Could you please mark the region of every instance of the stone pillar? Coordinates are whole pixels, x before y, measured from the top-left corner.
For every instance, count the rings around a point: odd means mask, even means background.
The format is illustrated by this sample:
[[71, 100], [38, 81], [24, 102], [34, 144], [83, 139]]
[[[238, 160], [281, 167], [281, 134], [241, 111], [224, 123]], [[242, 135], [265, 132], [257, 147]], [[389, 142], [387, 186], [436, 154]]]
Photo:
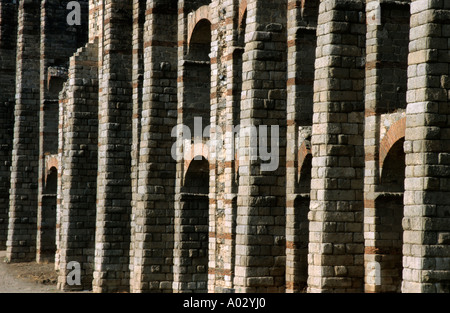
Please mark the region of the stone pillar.
[[136, 138], [139, 142], [137, 178], [135, 202], [132, 213], [133, 219], [132, 247], [133, 253], [130, 292], [172, 292], [174, 235], [173, 221], [174, 215], [175, 160], [172, 156], [171, 150], [175, 140], [172, 136], [172, 128], [176, 125], [177, 73], [177, 1], [147, 0], [145, 26], [146, 31], [143, 35], [143, 61], [144, 73], [142, 95], [142, 109], [137, 108], [135, 103], [135, 118], [139, 118], [134, 125], [134, 132], [139, 127], [140, 136]]
[[12, 1], [1, 1], [0, 4], [0, 97], [0, 250], [5, 250], [6, 246], [8, 227], [9, 198], [10, 178], [11, 154], [13, 147], [14, 108], [15, 96], [16, 45], [17, 39], [17, 4]]
[[212, 77], [213, 88], [212, 93], [212, 101], [216, 104], [212, 114], [212, 138], [217, 137], [218, 142], [213, 144], [210, 150], [216, 165], [211, 168], [211, 189], [214, 202], [210, 201], [210, 206], [214, 206], [210, 218], [212, 225], [209, 232], [210, 240], [210, 254], [208, 290], [212, 292], [234, 292], [236, 228], [237, 210], [237, 197], [239, 180], [237, 151], [239, 143], [239, 132], [243, 77], [243, 55], [244, 51], [247, 20], [247, 2], [236, 0], [232, 3], [226, 2], [223, 7], [215, 9], [211, 12], [221, 12], [212, 18], [219, 21], [221, 27], [219, 32], [213, 31], [213, 51], [217, 51], [217, 62], [211, 65], [217, 69], [218, 76]]
[[89, 0], [89, 36], [88, 41], [93, 42], [96, 37], [101, 37], [103, 33], [103, 22], [104, 18], [103, 14], [104, 10], [104, 0]]
[[[403, 198], [404, 154], [400, 153], [396, 156], [395, 165], [397, 169], [389, 168], [388, 162], [383, 162], [387, 155], [394, 150], [394, 144], [402, 146], [402, 142], [404, 138], [404, 128], [397, 126], [404, 125], [406, 102], [407, 76], [407, 64], [409, 37], [409, 3], [393, 2], [382, 2], [375, 0], [366, 2], [367, 29], [366, 52], [365, 121], [364, 141], [365, 155], [364, 196], [365, 277], [365, 292], [400, 292], [401, 278], [401, 219], [387, 218], [385, 213], [402, 215], [401, 199]], [[389, 177], [396, 175], [398, 183], [394, 185]], [[399, 134], [395, 134], [398, 128]], [[397, 207], [392, 205], [398, 203]]]
[[[81, 25], [71, 26], [67, 24], [67, 3], [70, 1], [66, 0], [59, 3], [44, 0], [41, 4], [41, 25], [40, 34], [41, 38], [40, 57], [40, 104], [39, 159], [38, 207], [37, 244], [37, 261], [51, 261], [55, 258], [56, 205], [57, 207], [56, 182], [52, 180], [57, 178], [57, 164], [53, 160], [57, 160], [58, 146], [58, 134], [59, 94], [67, 77], [67, 71], [69, 64], [69, 59], [79, 46], [84, 46], [87, 40], [88, 22], [88, 10], [87, 0], [79, 2], [81, 6]], [[55, 169], [56, 173], [49, 173]]]
[[132, 198], [131, 233], [130, 256], [130, 291], [138, 291], [139, 289], [134, 287], [134, 271], [135, 249], [136, 221], [135, 214], [137, 205], [138, 193], [139, 160], [140, 150], [141, 122], [143, 94], [144, 70], [144, 30], [147, 4], [146, 1], [134, 0], [133, 3], [133, 68], [132, 74], [133, 90], [133, 103], [132, 126], [131, 176], [132, 190]]
[[314, 67], [315, 57], [318, 8], [319, 0], [308, 1], [301, 3], [293, 0], [288, 2], [288, 66], [287, 95], [287, 139], [286, 162], [286, 292], [301, 292], [305, 290], [307, 284], [309, 228], [308, 214], [310, 201], [311, 159], [310, 145], [312, 124], [313, 104]]
[[311, 200], [309, 218], [310, 222], [309, 265], [308, 292], [359, 292], [363, 290], [363, 187], [364, 150], [363, 144], [364, 118], [364, 76], [365, 18], [363, 1], [347, 1], [325, 0], [320, 3], [318, 19], [316, 65], [314, 92], [314, 110], [312, 136], [312, 161]]
[[[57, 230], [57, 253], [58, 287], [65, 290], [78, 289], [92, 289], [93, 269], [94, 264], [96, 204], [98, 132], [98, 38], [84, 47], [79, 49], [70, 60], [70, 66], [68, 72], [68, 80], [60, 94], [59, 139], [59, 177], [58, 181], [57, 216], [58, 225]], [[78, 265], [71, 262], [77, 262], [81, 270], [81, 285], [68, 285], [66, 279], [67, 275]]]
[[99, 79], [99, 129], [98, 152], [97, 207], [95, 262], [93, 292], [112, 292], [127, 291], [129, 287], [130, 218], [131, 212], [131, 151], [132, 127], [132, 3], [115, 0], [105, 1], [104, 15], [103, 38], [99, 43], [103, 48], [101, 59], [102, 63]]
[[39, 129], [39, 63], [40, 47], [39, 43], [40, 15], [40, 1], [34, 0], [28, 0], [19, 2], [17, 52], [16, 77], [16, 96], [14, 134], [14, 144], [12, 153], [10, 202], [9, 225], [7, 245], [7, 258], [10, 262], [35, 260], [36, 255], [36, 234], [38, 197]]
[[373, 249], [367, 247], [375, 247], [375, 220], [376, 216], [375, 211], [376, 187], [379, 182], [379, 155], [380, 117], [377, 113], [377, 108], [380, 104], [380, 87], [378, 82], [380, 78], [380, 73], [376, 66], [380, 62], [379, 58], [379, 39], [382, 35], [379, 29], [381, 22], [381, 6], [379, 0], [366, 1], [367, 34], [366, 47], [366, 73], [365, 106], [365, 126], [364, 137], [365, 143], [365, 166], [364, 189], [364, 210], [365, 222], [364, 227], [365, 247], [365, 292], [376, 292], [377, 272], [371, 273], [371, 266], [376, 270], [377, 265], [376, 253], [370, 253]]
[[[241, 132], [239, 140], [239, 191], [237, 203], [236, 255], [234, 283], [236, 292], [285, 292], [285, 246], [286, 170], [286, 87], [287, 65], [287, 1], [267, 1], [253, 0], [248, 2], [247, 11], [247, 26], [245, 52], [243, 56], [243, 84], [240, 120]], [[266, 149], [272, 149], [268, 158]], [[263, 126], [267, 126], [266, 133]]]
[[211, 126], [210, 165], [209, 236], [209, 247], [208, 292], [228, 292], [233, 288], [234, 266], [234, 253], [237, 193], [237, 163], [235, 159], [235, 140], [234, 127], [239, 125], [239, 115], [240, 95], [236, 95], [242, 89], [242, 55], [243, 49], [239, 45], [239, 36], [244, 36], [246, 22], [232, 17], [239, 17], [238, 11], [245, 9], [238, 6], [233, 6], [233, 1], [217, 1], [210, 6], [210, 13], [212, 25], [211, 42]]
[[450, 86], [449, 73], [450, 60], [448, 55], [450, 34], [448, 22], [450, 15], [450, 3], [442, 1], [415, 1], [411, 3], [411, 18], [410, 47], [408, 75], [407, 112], [405, 145], [406, 161], [406, 171], [404, 205], [403, 283], [402, 292], [450, 292], [450, 213], [449, 209], [450, 145], [449, 119], [450, 115], [448, 95]]
[[[208, 1], [198, 1], [187, 0], [178, 2], [178, 76], [177, 80], [178, 98], [177, 130], [176, 169], [175, 198], [173, 278], [173, 292], [206, 292], [208, 281], [208, 263], [210, 247], [209, 237], [210, 213], [215, 207], [215, 200], [210, 200], [209, 193], [212, 186], [210, 166], [212, 161], [205, 143], [212, 132], [204, 131], [211, 123], [211, 116], [214, 109], [211, 105], [211, 87], [213, 83], [213, 76], [211, 71], [212, 63], [216, 62], [212, 57], [212, 21], [211, 16], [213, 4]], [[188, 174], [192, 163], [192, 181], [198, 182], [189, 186]]]
[[298, 143], [297, 136], [297, 132], [298, 126], [296, 122], [295, 91], [295, 80], [297, 76], [295, 57], [297, 52], [296, 39], [296, 31], [301, 9], [298, 5], [297, 1], [293, 0], [288, 2], [288, 61], [287, 112], [287, 147], [289, 147], [286, 152], [286, 220], [286, 293], [292, 293], [297, 288], [296, 283], [296, 271], [299, 266], [295, 259], [295, 209], [294, 205], [295, 199], [295, 183], [298, 178], [296, 172], [298, 164], [296, 164], [297, 159], [296, 155]]

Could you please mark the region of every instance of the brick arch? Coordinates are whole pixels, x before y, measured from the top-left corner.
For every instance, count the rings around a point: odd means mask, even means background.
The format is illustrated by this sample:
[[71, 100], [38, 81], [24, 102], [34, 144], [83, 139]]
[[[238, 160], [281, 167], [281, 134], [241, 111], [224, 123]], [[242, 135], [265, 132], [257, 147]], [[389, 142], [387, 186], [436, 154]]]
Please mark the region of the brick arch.
[[54, 168], [58, 169], [59, 161], [57, 156], [48, 156], [46, 160], [46, 169], [48, 173], [52, 167], [56, 167]]
[[386, 134], [382, 139], [380, 143], [379, 160], [379, 168], [382, 169], [386, 158], [393, 145], [401, 139], [405, 137], [406, 129], [406, 117], [403, 118], [394, 123], [389, 129]]
[[190, 149], [184, 151], [184, 169], [183, 178], [185, 178], [187, 172], [193, 160], [198, 157], [202, 157], [206, 159], [209, 163], [209, 147], [207, 144], [203, 143], [195, 143], [197, 144], [192, 144]]
[[239, 7], [239, 19], [238, 24], [240, 28], [243, 23], [244, 22], [243, 19], [247, 10], [247, 0], [242, 0]]
[[188, 20], [187, 25], [188, 23], [188, 44], [190, 44], [192, 36], [196, 27], [201, 20], [208, 20], [212, 25], [211, 13], [209, 5], [204, 5], [199, 8], [195, 11], [189, 14], [187, 18]]

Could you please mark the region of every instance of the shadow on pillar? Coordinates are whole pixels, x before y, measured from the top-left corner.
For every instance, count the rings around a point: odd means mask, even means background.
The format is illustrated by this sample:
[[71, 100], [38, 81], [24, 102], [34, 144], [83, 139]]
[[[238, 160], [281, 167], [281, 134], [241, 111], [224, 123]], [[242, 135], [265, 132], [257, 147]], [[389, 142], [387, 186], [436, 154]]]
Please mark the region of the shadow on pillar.
[[56, 195], [57, 191], [57, 171], [55, 167], [52, 167], [49, 172], [46, 178], [44, 193], [42, 196], [42, 204], [38, 213], [38, 230], [37, 243], [38, 247], [37, 252], [37, 262], [53, 262], [55, 258], [56, 248], [56, 213], [57, 199]]
[[390, 150], [383, 164], [380, 189], [381, 192], [375, 201], [375, 260], [380, 266], [380, 272], [376, 274], [380, 284], [375, 287], [375, 292], [401, 292], [402, 274], [402, 255], [403, 233], [402, 223], [403, 215], [403, 201], [405, 170], [405, 155], [403, 151], [404, 137], [395, 143]]
[[303, 162], [301, 166], [300, 177], [298, 184], [298, 194], [294, 201], [294, 209], [293, 222], [294, 240], [291, 245], [286, 248], [292, 250], [287, 252], [293, 256], [293, 280], [288, 287], [292, 292], [297, 293], [306, 292], [308, 275], [308, 255], [309, 233], [309, 224], [308, 215], [310, 203], [310, 189], [311, 175], [312, 155], [308, 154]]
[[186, 174], [184, 187], [182, 188], [180, 217], [181, 221], [179, 230], [181, 242], [179, 242], [179, 256], [180, 273], [179, 280], [181, 292], [207, 292], [208, 270], [208, 252], [209, 238], [208, 234], [209, 224], [209, 163], [204, 157], [200, 160], [193, 160]]

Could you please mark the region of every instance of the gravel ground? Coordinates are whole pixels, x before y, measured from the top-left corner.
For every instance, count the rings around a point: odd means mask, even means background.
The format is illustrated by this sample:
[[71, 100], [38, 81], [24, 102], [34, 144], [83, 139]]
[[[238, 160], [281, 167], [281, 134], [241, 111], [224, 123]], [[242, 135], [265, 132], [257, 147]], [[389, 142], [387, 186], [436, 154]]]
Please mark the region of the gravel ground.
[[0, 251], [0, 293], [58, 293], [62, 292], [56, 289], [56, 275], [53, 264], [38, 264], [34, 262], [9, 264], [5, 263], [5, 259], [6, 251]]

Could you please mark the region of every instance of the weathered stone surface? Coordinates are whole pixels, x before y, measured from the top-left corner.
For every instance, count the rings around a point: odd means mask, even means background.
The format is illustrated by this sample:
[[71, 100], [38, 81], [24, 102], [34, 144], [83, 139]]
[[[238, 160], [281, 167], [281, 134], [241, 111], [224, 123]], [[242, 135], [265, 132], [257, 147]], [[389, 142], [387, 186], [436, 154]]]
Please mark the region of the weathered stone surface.
[[[185, 0], [81, 1], [81, 25], [67, 25], [67, 1], [24, 1], [0, 0], [0, 249], [6, 249], [9, 261], [55, 261], [59, 289], [91, 289], [104, 292], [449, 292], [450, 201], [449, 55], [449, 5], [446, 1], [310, 0]], [[67, 278], [74, 260], [81, 268], [81, 285], [70, 285]]]

